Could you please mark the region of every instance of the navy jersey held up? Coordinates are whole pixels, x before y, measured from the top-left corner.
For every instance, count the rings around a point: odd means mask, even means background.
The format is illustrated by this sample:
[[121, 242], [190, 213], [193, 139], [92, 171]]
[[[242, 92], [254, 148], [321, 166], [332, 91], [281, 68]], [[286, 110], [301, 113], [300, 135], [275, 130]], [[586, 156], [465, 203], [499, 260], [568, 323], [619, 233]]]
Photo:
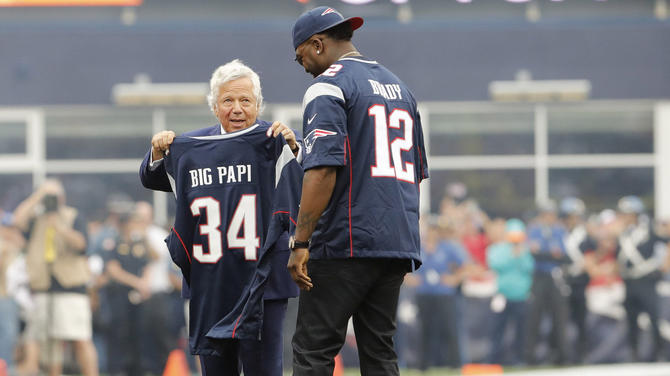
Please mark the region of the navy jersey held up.
[[310, 259], [358, 257], [404, 258], [420, 262], [419, 217], [419, 184], [428, 174], [420, 116], [412, 93], [392, 72], [376, 62], [362, 57], [340, 59], [315, 79], [306, 92], [303, 101], [303, 131], [305, 147], [304, 170], [321, 166], [339, 166], [333, 195], [311, 238]]
[[[263, 300], [268, 298], [268, 294], [272, 296], [273, 284], [277, 284], [276, 277], [278, 268], [285, 272], [288, 259], [281, 256], [281, 247], [268, 247], [267, 244], [277, 239], [288, 229], [291, 234], [295, 233], [295, 222], [292, 218], [297, 218], [299, 206], [303, 176], [303, 169], [297, 162], [293, 161], [283, 168], [280, 180], [276, 189], [276, 196], [272, 213], [287, 213], [289, 220], [276, 220], [287, 217], [283, 216], [273, 215], [267, 233], [267, 239], [254, 276], [235, 307], [224, 317], [212, 327], [206, 336], [212, 339], [243, 339], [260, 340], [263, 329], [264, 307]], [[297, 289], [297, 284], [291, 281], [293, 287]]]
[[167, 242], [173, 260], [180, 268], [191, 293], [190, 310], [190, 342], [192, 353], [215, 356], [217, 347], [204, 336], [210, 328], [234, 308], [255, 273], [257, 263], [264, 249], [272, 245], [282, 233], [277, 231], [272, 233], [273, 239], [266, 238], [271, 221], [280, 221], [283, 229], [287, 227], [288, 215], [278, 202], [278, 195], [290, 188], [280, 177], [288, 164], [300, 169], [284, 137], [271, 138], [266, 136], [267, 126], [255, 125], [242, 131], [214, 136], [190, 137], [178, 137], [174, 139], [164, 163], [177, 203], [175, 223]]

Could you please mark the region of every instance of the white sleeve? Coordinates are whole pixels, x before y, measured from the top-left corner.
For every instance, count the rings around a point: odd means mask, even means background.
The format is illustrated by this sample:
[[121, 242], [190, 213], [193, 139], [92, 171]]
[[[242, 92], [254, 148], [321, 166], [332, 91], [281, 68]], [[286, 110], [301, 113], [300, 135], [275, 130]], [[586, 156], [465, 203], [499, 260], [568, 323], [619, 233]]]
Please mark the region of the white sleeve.
[[153, 159], [153, 155], [151, 151], [150, 149], [149, 171], [155, 171], [162, 163], [163, 162], [163, 158], [159, 159], [155, 161]]

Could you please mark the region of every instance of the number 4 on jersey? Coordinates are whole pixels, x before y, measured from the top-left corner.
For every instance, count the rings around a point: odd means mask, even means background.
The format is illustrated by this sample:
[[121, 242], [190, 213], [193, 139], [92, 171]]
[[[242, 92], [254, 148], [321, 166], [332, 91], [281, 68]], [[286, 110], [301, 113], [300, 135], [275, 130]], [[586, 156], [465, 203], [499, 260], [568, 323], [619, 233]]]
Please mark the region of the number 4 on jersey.
[[[244, 260], [257, 260], [257, 250], [260, 245], [260, 239], [257, 235], [256, 206], [256, 194], [242, 195], [234, 214], [230, 220], [228, 229], [226, 233], [228, 248], [244, 248]], [[207, 236], [209, 247], [206, 253], [202, 244], [193, 244], [193, 257], [201, 263], [216, 263], [223, 255], [222, 235], [220, 230], [221, 220], [220, 202], [212, 197], [202, 197], [194, 199], [190, 206], [192, 216], [200, 216], [200, 209], [205, 209], [206, 223], [201, 223], [199, 227], [201, 236]], [[242, 231], [242, 237], [238, 236]]]
[[[402, 157], [402, 151], [410, 151], [413, 145], [413, 120], [410, 114], [405, 110], [397, 108], [392, 111], [387, 120], [385, 106], [377, 104], [370, 107], [367, 113], [374, 118], [375, 128], [375, 165], [371, 166], [371, 176], [376, 177], [394, 177], [399, 180], [411, 183], [415, 183], [414, 170], [414, 164], [409, 162], [403, 162]], [[388, 132], [388, 128], [401, 129], [401, 122], [404, 127], [402, 138], [396, 138], [392, 141], [389, 140]]]
[[[256, 204], [256, 194], [244, 194], [241, 198], [230, 222], [227, 234], [227, 242], [229, 248], [244, 248], [245, 260], [257, 260], [257, 250], [260, 246], [260, 239], [257, 235]], [[240, 230], [242, 230], [242, 237], [239, 237]]]

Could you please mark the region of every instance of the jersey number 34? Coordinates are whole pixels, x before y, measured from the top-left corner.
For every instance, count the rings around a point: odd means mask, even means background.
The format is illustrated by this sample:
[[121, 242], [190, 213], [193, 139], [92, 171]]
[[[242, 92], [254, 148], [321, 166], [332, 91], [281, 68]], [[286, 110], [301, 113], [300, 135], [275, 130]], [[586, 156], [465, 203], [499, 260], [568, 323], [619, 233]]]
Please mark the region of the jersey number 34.
[[[244, 250], [244, 259], [250, 261], [257, 260], [257, 251], [260, 245], [260, 239], [257, 235], [256, 204], [256, 194], [243, 194], [233, 215], [228, 224], [226, 235], [227, 244], [228, 248], [240, 248]], [[206, 216], [206, 223], [201, 223], [199, 227], [200, 234], [207, 237], [209, 248], [207, 253], [202, 244], [193, 244], [193, 257], [201, 263], [216, 263], [223, 256], [223, 248], [222, 235], [220, 230], [221, 222], [221, 213], [220, 202], [212, 197], [208, 196], [194, 199], [190, 206], [192, 216], [200, 216], [203, 208]]]

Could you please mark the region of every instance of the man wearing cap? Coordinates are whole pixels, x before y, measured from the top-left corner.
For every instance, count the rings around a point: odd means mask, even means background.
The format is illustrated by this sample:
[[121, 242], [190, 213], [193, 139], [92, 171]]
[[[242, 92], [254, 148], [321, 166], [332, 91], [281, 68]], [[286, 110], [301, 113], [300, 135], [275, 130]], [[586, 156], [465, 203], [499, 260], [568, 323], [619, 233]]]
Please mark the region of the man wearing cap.
[[620, 273], [626, 288], [626, 293], [624, 301], [628, 324], [628, 337], [631, 347], [633, 361], [649, 360], [639, 352], [639, 336], [638, 315], [645, 312], [649, 315], [654, 341], [651, 356], [653, 360], [659, 360], [663, 355], [662, 338], [659, 329], [659, 296], [656, 289], [656, 285], [662, 277], [662, 270], [666, 257], [668, 240], [660, 237], [654, 232], [649, 219], [645, 214], [645, 207], [641, 199], [636, 196], [624, 196], [617, 203], [618, 214], [623, 230], [619, 237], [619, 246], [617, 252], [617, 259]]
[[527, 313], [527, 301], [529, 297], [533, 278], [534, 260], [526, 242], [525, 224], [520, 219], [512, 218], [505, 223], [505, 239], [487, 247], [487, 264], [496, 273], [497, 279], [498, 293], [490, 305], [497, 314], [493, 317], [491, 350], [488, 362], [495, 364], [503, 362], [503, 340], [508, 320], [515, 327], [514, 344], [509, 350], [512, 354], [512, 360], [510, 364], [518, 364], [522, 359], [526, 317]]
[[538, 205], [538, 216], [528, 227], [527, 235], [529, 247], [535, 261], [535, 265], [528, 311], [528, 325], [526, 333], [525, 352], [526, 363], [532, 365], [537, 363], [536, 353], [537, 343], [540, 338], [540, 325], [544, 318], [549, 316], [551, 320], [553, 347], [550, 354], [550, 362], [556, 364], [565, 364], [567, 360], [567, 350], [566, 326], [569, 314], [566, 297], [569, 293], [569, 289], [563, 277], [560, 266], [566, 261], [566, 256], [564, 240], [566, 235], [565, 229], [558, 219], [556, 203], [552, 200], [548, 200]]
[[577, 340], [574, 353], [576, 362], [582, 363], [587, 355], [586, 315], [587, 311], [585, 291], [590, 279], [584, 265], [584, 253], [588, 251], [594, 251], [596, 247], [595, 240], [589, 236], [584, 222], [585, 204], [581, 199], [574, 197], [565, 197], [559, 203], [559, 213], [566, 230], [566, 235], [564, 240], [567, 262], [563, 269], [566, 281], [571, 289], [568, 299], [568, 304], [570, 312], [570, 318], [574, 323], [577, 329]]
[[393, 345], [399, 289], [405, 274], [420, 265], [419, 214], [419, 183], [428, 176], [420, 117], [412, 93], [396, 76], [374, 60], [362, 56], [351, 42], [352, 32], [364, 23], [359, 17], [345, 19], [333, 8], [317, 7], [301, 15], [293, 26], [293, 45], [298, 63], [315, 78], [303, 98], [303, 133], [305, 137], [304, 176], [301, 204], [295, 236], [290, 241], [291, 254], [288, 265], [292, 277], [301, 288], [296, 332], [293, 338], [293, 375], [332, 375], [335, 357], [345, 341], [347, 322], [352, 316], [358, 347], [361, 375], [398, 375], [397, 357]]

